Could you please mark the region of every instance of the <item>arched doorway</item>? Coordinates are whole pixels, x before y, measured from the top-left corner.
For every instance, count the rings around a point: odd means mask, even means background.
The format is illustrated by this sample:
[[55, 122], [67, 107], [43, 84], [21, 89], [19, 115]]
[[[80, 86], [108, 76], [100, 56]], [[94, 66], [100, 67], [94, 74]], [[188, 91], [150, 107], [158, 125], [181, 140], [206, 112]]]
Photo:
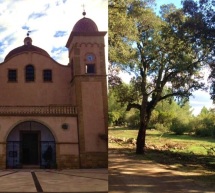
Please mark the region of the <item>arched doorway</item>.
[[6, 162], [7, 168], [39, 167], [42, 168], [56, 168], [56, 154], [55, 139], [48, 127], [38, 122], [34, 121], [25, 121], [15, 126], [9, 134], [7, 138], [7, 157]]

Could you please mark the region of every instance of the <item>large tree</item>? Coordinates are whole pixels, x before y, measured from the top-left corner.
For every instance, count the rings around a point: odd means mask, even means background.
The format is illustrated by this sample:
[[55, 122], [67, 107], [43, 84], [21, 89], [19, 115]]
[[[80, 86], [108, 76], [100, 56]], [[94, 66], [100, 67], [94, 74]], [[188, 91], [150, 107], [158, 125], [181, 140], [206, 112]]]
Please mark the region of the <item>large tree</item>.
[[164, 6], [161, 11], [161, 17], [156, 16], [151, 7], [153, 1], [131, 0], [115, 1], [109, 0], [109, 60], [111, 64], [116, 65], [125, 71], [132, 72], [133, 76], [130, 83], [131, 87], [128, 91], [121, 85], [117, 86], [119, 101], [127, 105], [127, 111], [134, 107], [140, 111], [140, 126], [137, 138], [136, 151], [137, 154], [144, 154], [146, 130], [153, 110], [159, 102], [168, 98], [174, 98], [181, 102], [187, 101], [192, 92], [203, 87], [201, 70], [206, 53], [205, 48], [200, 44], [197, 46], [191, 42], [189, 38], [193, 32], [185, 26], [187, 18], [183, 11], [177, 9], [172, 5]]

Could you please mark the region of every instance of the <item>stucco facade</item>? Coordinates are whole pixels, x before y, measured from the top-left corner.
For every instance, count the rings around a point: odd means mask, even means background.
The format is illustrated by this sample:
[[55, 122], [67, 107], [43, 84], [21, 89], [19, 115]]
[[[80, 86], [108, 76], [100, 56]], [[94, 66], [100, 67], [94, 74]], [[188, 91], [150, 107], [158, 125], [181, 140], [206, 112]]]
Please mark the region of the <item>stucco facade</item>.
[[55, 168], [86, 168], [107, 167], [107, 91], [104, 44], [104, 37], [107, 32], [99, 32], [95, 23], [90, 19], [84, 17], [77, 22], [74, 27], [66, 44], [68, 49], [69, 65], [62, 65], [53, 60], [45, 50], [33, 45], [32, 39], [29, 37], [24, 38], [24, 44], [8, 53], [3, 63], [0, 64], [0, 164], [0, 168], [48, 167]]

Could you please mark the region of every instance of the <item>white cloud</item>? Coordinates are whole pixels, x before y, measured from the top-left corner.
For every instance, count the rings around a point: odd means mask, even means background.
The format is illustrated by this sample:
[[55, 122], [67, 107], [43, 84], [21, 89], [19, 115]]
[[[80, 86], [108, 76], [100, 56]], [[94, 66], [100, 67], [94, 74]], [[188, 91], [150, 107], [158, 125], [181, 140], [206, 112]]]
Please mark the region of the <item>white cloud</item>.
[[[54, 58], [60, 63], [64, 64], [68, 64], [68, 54], [63, 50], [60, 54], [63, 54], [59, 56], [59, 52], [50, 52], [55, 48], [64, 47], [75, 24], [79, 19], [83, 18], [82, 14], [83, 10], [82, 4], [85, 3], [85, 9], [87, 13], [86, 17], [91, 18], [97, 25], [100, 31], [108, 31], [108, 0], [87, 0], [89, 1], [82, 0], [78, 1], [74, 0], [45, 0], [41, 1], [35, 0], [9, 0], [0, 2], [0, 30], [1, 34], [0, 39], [0, 62], [2, 62], [9, 51], [15, 48], [23, 45], [23, 41], [26, 36], [28, 30], [31, 30], [30, 36], [33, 41], [33, 45], [37, 46], [45, 50]], [[56, 37], [56, 33], [60, 31], [64, 32], [64, 35]], [[107, 54], [107, 44], [106, 46], [106, 56]], [[106, 45], [107, 43], [107, 34], [106, 36]]]
[[201, 111], [202, 108], [205, 107], [208, 109], [213, 108], [213, 102], [210, 98], [210, 97], [209, 93], [204, 91], [198, 90], [199, 91], [195, 91], [193, 94], [194, 97], [190, 97], [190, 105], [191, 105], [193, 109], [193, 113], [194, 115], [198, 115]]

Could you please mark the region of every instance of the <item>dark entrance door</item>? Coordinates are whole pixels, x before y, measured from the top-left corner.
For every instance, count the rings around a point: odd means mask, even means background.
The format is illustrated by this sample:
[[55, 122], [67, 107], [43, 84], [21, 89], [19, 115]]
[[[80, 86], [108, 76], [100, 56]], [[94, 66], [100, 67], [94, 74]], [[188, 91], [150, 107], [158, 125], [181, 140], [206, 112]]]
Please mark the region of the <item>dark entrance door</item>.
[[30, 132], [26, 132], [28, 133], [22, 133], [22, 164], [27, 165], [37, 165], [39, 163], [39, 159], [38, 152], [39, 151], [38, 146], [38, 133]]

